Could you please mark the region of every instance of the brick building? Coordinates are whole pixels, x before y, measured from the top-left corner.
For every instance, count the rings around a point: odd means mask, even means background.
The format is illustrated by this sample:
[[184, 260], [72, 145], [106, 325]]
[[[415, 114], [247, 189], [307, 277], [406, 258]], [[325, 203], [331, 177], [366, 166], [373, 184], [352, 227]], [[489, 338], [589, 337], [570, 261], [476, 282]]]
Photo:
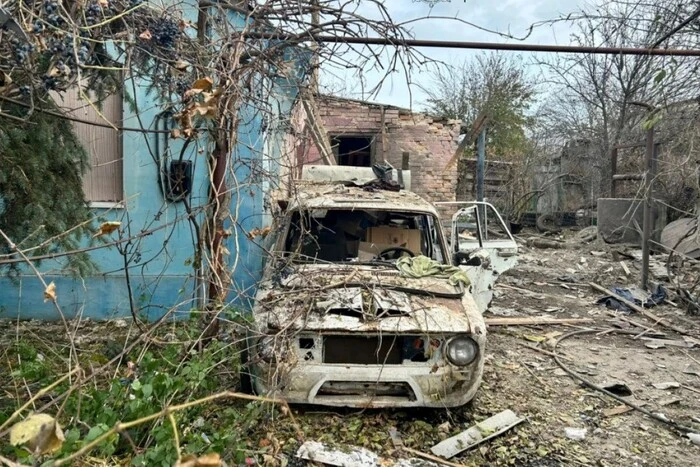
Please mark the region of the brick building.
[[[461, 124], [459, 120], [440, 119], [399, 107], [330, 96], [316, 97], [317, 115], [330, 143], [336, 164], [352, 166], [370, 166], [375, 163], [386, 161], [396, 168], [410, 168], [412, 190], [431, 201], [454, 201], [457, 182], [457, 168], [455, 163], [449, 170], [444, 169], [457, 148]], [[297, 169], [305, 164], [324, 164], [321, 154], [312, 139], [302, 139], [296, 145]], [[297, 122], [306, 120], [297, 115]]]

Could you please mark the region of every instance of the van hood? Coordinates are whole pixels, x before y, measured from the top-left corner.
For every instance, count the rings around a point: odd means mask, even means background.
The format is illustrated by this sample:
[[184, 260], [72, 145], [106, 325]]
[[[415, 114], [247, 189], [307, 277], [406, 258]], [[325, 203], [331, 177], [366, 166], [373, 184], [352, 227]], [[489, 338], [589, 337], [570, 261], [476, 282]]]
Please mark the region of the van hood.
[[451, 285], [446, 279], [434, 278], [408, 278], [400, 276], [398, 272], [386, 269], [360, 267], [346, 268], [330, 268], [306, 267], [285, 276], [276, 284], [268, 283], [259, 291], [255, 315], [257, 320], [265, 320], [260, 324], [272, 330], [284, 329], [323, 332], [352, 332], [425, 333], [449, 334], [470, 332], [480, 334], [484, 330], [483, 320], [470, 296], [466, 295], [463, 288]]
[[417, 278], [402, 276], [398, 270], [384, 267], [377, 267], [361, 265], [356, 266], [318, 265], [304, 265], [288, 272], [279, 282], [282, 287], [287, 288], [324, 288], [322, 289], [353, 287], [380, 287], [404, 292], [410, 294], [436, 296], [446, 298], [460, 298], [465, 294], [464, 287], [452, 285], [447, 279], [439, 277], [427, 277]]

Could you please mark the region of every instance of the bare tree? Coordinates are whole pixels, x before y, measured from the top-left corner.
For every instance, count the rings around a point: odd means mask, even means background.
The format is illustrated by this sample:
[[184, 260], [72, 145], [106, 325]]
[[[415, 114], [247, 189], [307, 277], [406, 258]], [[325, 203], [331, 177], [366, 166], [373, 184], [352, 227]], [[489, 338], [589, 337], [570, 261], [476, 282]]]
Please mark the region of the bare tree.
[[[592, 151], [598, 154], [595, 170], [595, 193], [609, 193], [610, 151], [615, 145], [641, 141], [643, 125], [656, 124], [666, 114], [665, 110], [694, 97], [698, 77], [694, 60], [661, 57], [582, 54], [556, 58], [541, 63], [544, 67], [544, 78], [556, 90], [546, 104], [546, 115], [550, 130], [565, 139], [582, 139], [589, 142]], [[675, 24], [690, 15], [692, 9], [687, 2], [672, 3], [660, 1], [636, 2], [618, 0], [598, 5], [583, 11], [575, 21], [577, 30], [572, 37], [574, 43], [588, 46], [645, 47], [655, 45], [660, 39], [664, 46], [675, 47], [697, 44], [697, 33], [690, 31], [665, 37]], [[651, 114], [637, 103], [649, 105], [658, 110]], [[681, 128], [675, 127], [673, 131], [679, 132]]]

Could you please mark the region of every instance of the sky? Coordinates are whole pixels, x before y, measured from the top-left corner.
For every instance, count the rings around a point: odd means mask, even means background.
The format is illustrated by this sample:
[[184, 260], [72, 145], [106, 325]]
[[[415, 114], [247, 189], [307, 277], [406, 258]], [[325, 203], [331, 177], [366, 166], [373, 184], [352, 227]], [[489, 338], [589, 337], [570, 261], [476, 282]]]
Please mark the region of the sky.
[[[509, 33], [518, 37], [526, 36], [530, 24], [558, 18], [579, 10], [585, 4], [580, 0], [442, 0], [431, 7], [425, 0], [383, 0], [395, 23], [428, 16], [442, 16], [462, 19], [488, 29]], [[506, 38], [451, 19], [431, 18], [406, 25], [416, 39], [491, 42], [511, 42], [566, 45], [570, 43], [571, 25], [563, 22], [539, 26], [524, 40], [520, 41]], [[329, 90], [340, 93], [345, 97], [364, 99], [369, 97], [376, 102], [420, 109], [427, 96], [421, 87], [429, 84], [429, 70], [425, 68], [417, 72], [412, 72], [411, 80], [415, 83], [409, 86], [404, 73], [394, 73], [391, 79], [386, 81], [376, 96], [364, 95], [356, 77], [348, 73], [339, 76], [337, 72], [322, 72], [321, 83], [327, 85]], [[469, 50], [429, 48], [421, 50], [430, 58], [450, 64], [460, 64], [481, 52]], [[370, 87], [380, 80], [381, 74], [369, 70], [365, 75]], [[526, 63], [534, 54], [515, 52], [500, 52], [511, 54], [521, 54]], [[360, 11], [370, 15], [374, 10], [362, 5]], [[539, 72], [534, 66], [527, 71], [534, 76]]]

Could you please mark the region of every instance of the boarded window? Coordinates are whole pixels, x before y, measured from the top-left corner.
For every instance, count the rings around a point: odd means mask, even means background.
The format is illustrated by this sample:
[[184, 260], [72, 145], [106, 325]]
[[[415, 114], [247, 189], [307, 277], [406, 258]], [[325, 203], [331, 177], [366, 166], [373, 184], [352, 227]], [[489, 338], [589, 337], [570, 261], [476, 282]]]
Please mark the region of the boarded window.
[[[118, 202], [123, 200], [123, 165], [121, 133], [111, 128], [84, 123], [74, 122], [74, 128], [78, 137], [89, 156], [90, 167], [83, 177], [83, 189], [87, 200], [91, 202]], [[106, 120], [119, 127], [122, 121], [122, 98], [121, 93], [116, 93], [108, 97], [99, 105], [89, 103], [81, 99], [77, 89], [72, 89], [56, 100], [63, 109], [70, 115], [79, 119], [102, 124], [107, 124]]]

